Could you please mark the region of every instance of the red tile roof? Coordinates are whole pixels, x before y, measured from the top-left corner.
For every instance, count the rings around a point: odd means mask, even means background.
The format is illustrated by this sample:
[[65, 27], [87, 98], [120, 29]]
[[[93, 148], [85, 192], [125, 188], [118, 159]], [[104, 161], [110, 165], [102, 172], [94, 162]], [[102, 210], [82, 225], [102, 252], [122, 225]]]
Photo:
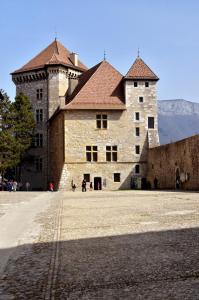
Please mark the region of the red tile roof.
[[133, 64], [127, 73], [125, 77], [125, 78], [129, 79], [142, 80], [159, 80], [159, 79], [156, 75], [146, 64], [142, 59], [138, 57]]
[[70, 58], [70, 51], [65, 48], [59, 41], [55, 40], [51, 43], [51, 44], [21, 68], [12, 73], [18, 73], [32, 70], [40, 68], [42, 68], [47, 65], [58, 64], [59, 64], [71, 67], [75, 69], [86, 70], [87, 70], [87, 67], [80, 61], [78, 61], [78, 66], [74, 65]]
[[124, 93], [123, 88], [123, 84], [122, 80], [123, 76], [111, 65], [107, 61], [103, 61], [98, 64], [81, 75], [79, 83], [74, 91], [68, 100], [69, 102], [65, 108], [68, 109], [95, 109], [99, 108], [106, 109], [125, 109]]

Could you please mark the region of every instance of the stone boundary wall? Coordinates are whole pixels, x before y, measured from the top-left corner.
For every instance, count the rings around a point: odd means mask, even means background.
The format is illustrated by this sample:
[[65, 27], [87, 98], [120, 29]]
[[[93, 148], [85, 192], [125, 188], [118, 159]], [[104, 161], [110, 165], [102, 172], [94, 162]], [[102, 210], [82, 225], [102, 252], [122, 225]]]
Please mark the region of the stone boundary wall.
[[179, 177], [179, 188], [183, 190], [199, 190], [199, 134], [191, 137], [172, 143], [149, 149], [148, 164], [148, 173], [147, 178], [151, 183], [154, 188], [154, 178], [156, 177], [158, 180], [158, 188], [165, 189], [174, 189], [178, 188], [177, 179]]

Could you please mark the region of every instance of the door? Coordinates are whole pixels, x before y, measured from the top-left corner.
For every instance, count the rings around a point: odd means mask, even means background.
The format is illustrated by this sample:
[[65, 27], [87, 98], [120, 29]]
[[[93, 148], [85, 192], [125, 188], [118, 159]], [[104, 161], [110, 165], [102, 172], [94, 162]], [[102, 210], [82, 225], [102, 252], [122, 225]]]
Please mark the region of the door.
[[94, 190], [101, 190], [102, 188], [102, 178], [100, 177], [94, 177]]

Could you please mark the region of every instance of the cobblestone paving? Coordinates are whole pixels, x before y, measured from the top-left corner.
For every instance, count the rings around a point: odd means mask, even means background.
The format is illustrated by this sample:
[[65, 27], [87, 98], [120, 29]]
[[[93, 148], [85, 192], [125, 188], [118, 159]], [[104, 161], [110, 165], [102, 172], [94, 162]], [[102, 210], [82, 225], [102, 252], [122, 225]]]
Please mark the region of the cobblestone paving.
[[[11, 210], [16, 209], [37, 201], [50, 201], [44, 210], [39, 209], [32, 223], [32, 227], [39, 225], [40, 230], [32, 237], [24, 236], [15, 248], [0, 276], [0, 300], [15, 299], [144, 299], [199, 299], [199, 193], [188, 193], [129, 191], [119, 191], [117, 192], [92, 192], [82, 193], [78, 192], [40, 193], [0, 193], [0, 221], [8, 215]], [[4, 253], [9, 249], [4, 248], [0, 250], [0, 260]]]
[[[54, 238], [57, 231], [57, 225], [56, 221], [59, 208], [59, 198], [58, 200], [55, 193], [48, 209], [42, 212], [38, 209], [38, 213], [32, 225], [33, 227], [39, 225], [41, 230], [37, 234], [31, 241], [31, 244], [28, 236], [24, 236], [24, 238], [15, 249], [6, 266], [3, 273], [0, 277], [0, 299], [4, 300], [9, 299], [49, 299], [49, 291], [48, 282], [51, 282], [50, 273], [53, 262], [53, 257], [55, 252], [54, 247]], [[3, 197], [1, 197], [0, 204], [0, 209], [3, 202], [4, 205], [5, 199], [10, 201], [4, 214], [9, 214], [9, 210], [13, 209], [12, 203], [22, 207], [24, 203], [28, 204], [28, 201], [33, 200], [43, 193], [4, 193]], [[5, 251], [8, 249], [0, 249], [0, 256]], [[46, 195], [41, 195], [47, 198], [50, 196], [47, 192]], [[23, 216], [21, 216], [22, 220]]]

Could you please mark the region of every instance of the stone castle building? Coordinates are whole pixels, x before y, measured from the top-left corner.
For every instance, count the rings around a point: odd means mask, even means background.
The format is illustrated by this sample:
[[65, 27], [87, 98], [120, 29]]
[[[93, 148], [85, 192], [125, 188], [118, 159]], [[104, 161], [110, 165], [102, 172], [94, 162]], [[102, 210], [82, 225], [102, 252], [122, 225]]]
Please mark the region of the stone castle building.
[[22, 182], [29, 181], [33, 189], [46, 190], [50, 181], [54, 182], [56, 189], [63, 189], [70, 190], [72, 181], [80, 190], [82, 180], [85, 179], [88, 184], [92, 181], [94, 189], [128, 189], [134, 187], [146, 187], [149, 149], [159, 145], [157, 114], [156, 85], [158, 78], [139, 56], [124, 77], [114, 67], [105, 60], [89, 69], [79, 60], [78, 55], [67, 50], [59, 41], [55, 40], [49, 46], [21, 68], [11, 74], [16, 87], [16, 93], [22, 92], [28, 96], [31, 102], [37, 124], [33, 146], [28, 152], [27, 158], [22, 168]]

